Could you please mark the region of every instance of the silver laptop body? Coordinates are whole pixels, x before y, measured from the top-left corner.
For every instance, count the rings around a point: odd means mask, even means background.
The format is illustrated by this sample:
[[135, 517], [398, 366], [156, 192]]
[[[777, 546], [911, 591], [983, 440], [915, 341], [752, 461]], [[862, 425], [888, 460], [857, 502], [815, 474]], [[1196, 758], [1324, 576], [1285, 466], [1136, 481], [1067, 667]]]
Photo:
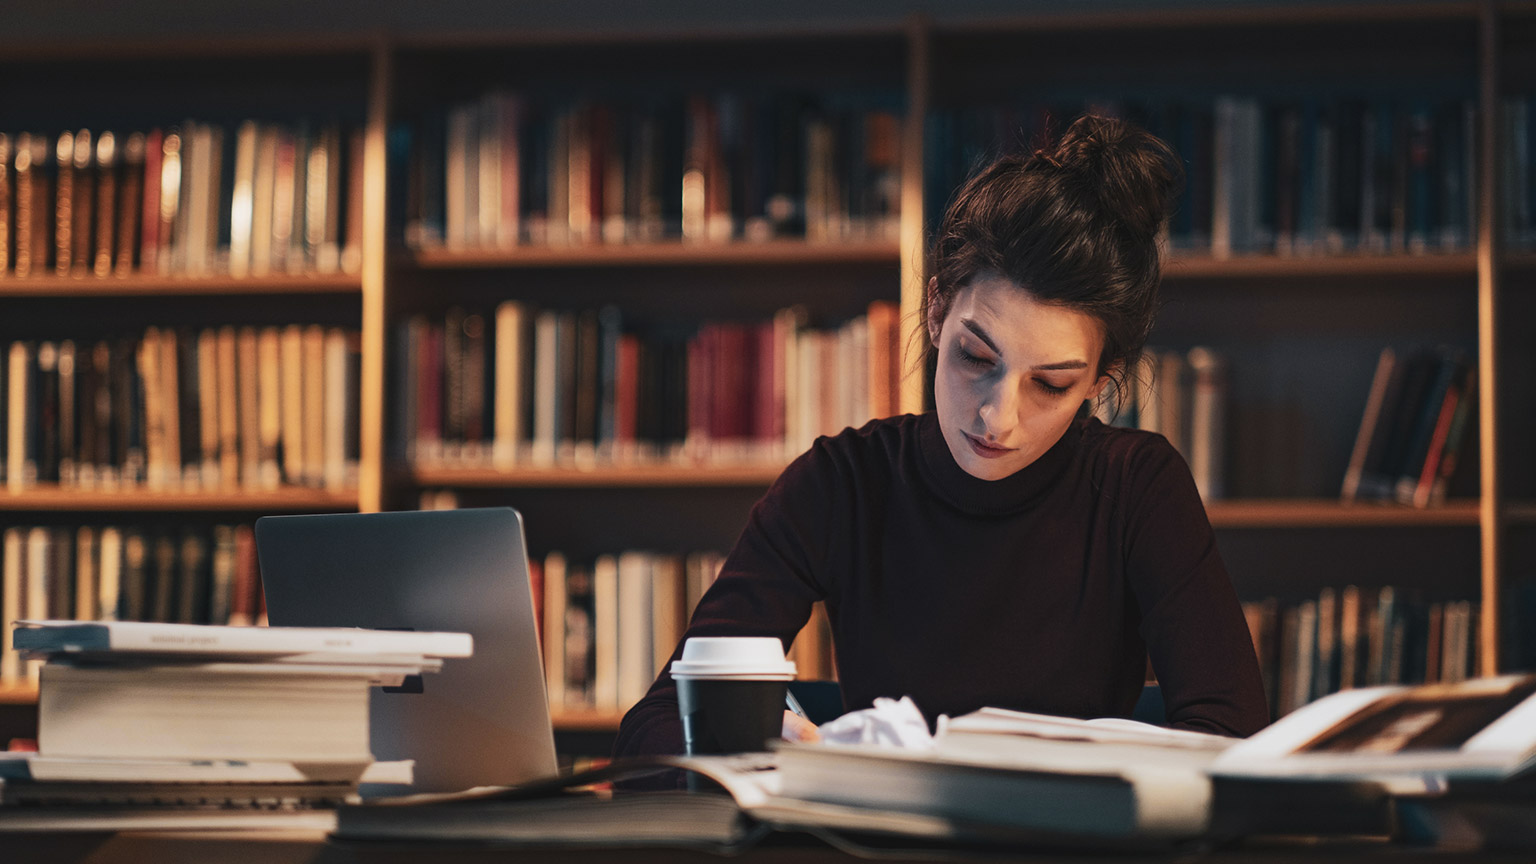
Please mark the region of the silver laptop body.
[[[415, 782], [409, 792], [454, 791], [480, 785], [509, 785], [554, 775], [557, 765], [530, 588], [529, 567], [520, 513], [510, 508], [264, 517], [256, 521], [255, 536], [269, 620], [273, 626], [353, 626], [366, 628], [466, 632], [474, 639], [473, 657], [445, 661], [442, 671], [421, 677], [419, 692], [397, 692], [414, 688], [375, 688], [371, 703], [371, 747], [376, 760], [415, 759]], [[365, 789], [364, 793], [401, 793], [400, 787]]]

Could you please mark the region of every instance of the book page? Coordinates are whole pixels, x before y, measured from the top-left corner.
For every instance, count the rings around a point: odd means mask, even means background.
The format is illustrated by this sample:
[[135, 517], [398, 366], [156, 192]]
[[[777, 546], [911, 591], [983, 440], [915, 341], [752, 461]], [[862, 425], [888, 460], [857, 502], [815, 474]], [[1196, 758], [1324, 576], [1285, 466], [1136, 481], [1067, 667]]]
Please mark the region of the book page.
[[1536, 750], [1536, 677], [1506, 676], [1442, 685], [1376, 687], [1337, 693], [1307, 705], [1223, 753], [1212, 767], [1213, 773], [1231, 776], [1385, 777], [1420, 774], [1497, 778], [1516, 772]]
[[957, 718], [948, 718], [940, 724], [940, 736], [963, 734], [991, 734], [1023, 736], [1063, 740], [1134, 744], [1216, 750], [1223, 750], [1236, 740], [1212, 734], [1167, 728], [1124, 718], [1098, 718], [1086, 720], [1022, 712], [998, 708], [983, 708]]

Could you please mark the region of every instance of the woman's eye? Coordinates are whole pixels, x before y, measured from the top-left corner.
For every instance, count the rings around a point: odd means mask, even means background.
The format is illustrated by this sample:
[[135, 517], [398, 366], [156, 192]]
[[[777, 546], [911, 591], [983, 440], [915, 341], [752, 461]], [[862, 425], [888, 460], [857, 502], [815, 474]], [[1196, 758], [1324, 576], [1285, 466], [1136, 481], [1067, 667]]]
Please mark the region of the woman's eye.
[[1036, 379], [1038, 385], [1045, 391], [1052, 394], [1065, 394], [1071, 389], [1071, 385], [1063, 386], [1056, 386], [1042, 379]]
[[993, 365], [992, 361], [971, 353], [962, 347], [957, 347], [957, 353], [958, 359], [965, 364], [978, 368], [985, 368]]

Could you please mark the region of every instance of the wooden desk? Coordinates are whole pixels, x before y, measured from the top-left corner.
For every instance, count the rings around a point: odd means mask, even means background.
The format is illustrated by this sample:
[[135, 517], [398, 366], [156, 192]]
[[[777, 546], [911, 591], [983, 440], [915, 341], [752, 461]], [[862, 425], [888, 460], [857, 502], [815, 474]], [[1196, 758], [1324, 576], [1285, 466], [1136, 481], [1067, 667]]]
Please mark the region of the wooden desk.
[[[729, 858], [705, 851], [666, 849], [549, 849], [401, 843], [383, 844], [331, 843], [318, 831], [257, 831], [187, 832], [62, 833], [0, 834], [0, 859], [21, 864], [324, 864], [542, 864], [595, 864], [619, 861], [629, 864], [720, 864], [723, 860], [750, 864], [848, 864], [859, 859], [807, 837], [783, 836]], [[1391, 864], [1530, 864], [1532, 853], [1457, 852], [1341, 842], [1337, 843], [1269, 843], [1250, 847], [1167, 855], [1119, 855], [1100, 853], [1029, 852], [985, 856], [985, 860], [999, 864], [1072, 864], [1116, 862], [1198, 864], [1344, 864], [1352, 861]], [[931, 856], [901, 857], [906, 862], [977, 861], [976, 853], [934, 851]]]

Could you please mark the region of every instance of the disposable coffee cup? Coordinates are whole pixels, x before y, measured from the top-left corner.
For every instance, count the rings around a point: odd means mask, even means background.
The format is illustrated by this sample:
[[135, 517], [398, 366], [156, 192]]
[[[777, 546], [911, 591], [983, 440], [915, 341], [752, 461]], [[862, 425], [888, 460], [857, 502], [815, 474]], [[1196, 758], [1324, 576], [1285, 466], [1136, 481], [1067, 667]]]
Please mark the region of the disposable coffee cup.
[[751, 752], [767, 750], [767, 742], [781, 735], [787, 683], [795, 678], [796, 664], [785, 659], [782, 643], [775, 637], [694, 637], [686, 640], [680, 660], [672, 662], [670, 672], [676, 683], [686, 751], [689, 755]]

